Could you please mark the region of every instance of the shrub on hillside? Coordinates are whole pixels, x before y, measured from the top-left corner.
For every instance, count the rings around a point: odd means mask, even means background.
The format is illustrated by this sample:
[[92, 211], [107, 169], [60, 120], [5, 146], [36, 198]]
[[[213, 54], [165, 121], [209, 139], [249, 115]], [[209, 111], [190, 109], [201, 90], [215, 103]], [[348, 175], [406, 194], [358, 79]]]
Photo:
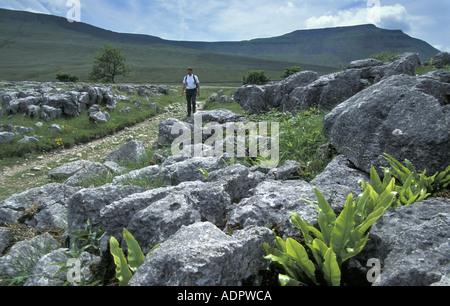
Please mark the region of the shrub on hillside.
[[255, 70], [247, 72], [247, 74], [243, 76], [243, 84], [246, 85], [250, 84], [257, 85], [264, 85], [268, 83], [270, 79], [266, 76], [265, 71], [261, 70]]
[[285, 69], [281, 75], [281, 78], [284, 79], [298, 72], [303, 71], [303, 69], [299, 66], [292, 66], [285, 68]]
[[393, 59], [395, 57], [401, 54], [399, 53], [394, 53], [389, 51], [385, 51], [378, 54], [373, 54], [369, 57], [383, 62], [386, 63]]
[[61, 82], [76, 82], [79, 80], [79, 76], [74, 74], [71, 74], [59, 71], [56, 76], [56, 79]]

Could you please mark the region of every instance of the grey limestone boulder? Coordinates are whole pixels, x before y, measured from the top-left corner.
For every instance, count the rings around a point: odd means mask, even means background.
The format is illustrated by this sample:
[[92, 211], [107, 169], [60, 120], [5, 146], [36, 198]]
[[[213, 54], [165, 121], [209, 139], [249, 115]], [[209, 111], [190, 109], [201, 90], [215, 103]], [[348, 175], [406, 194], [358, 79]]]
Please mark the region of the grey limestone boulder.
[[360, 181], [364, 181], [370, 184], [370, 178], [367, 173], [358, 169], [343, 155], [339, 155], [331, 161], [321, 174], [317, 175], [310, 183], [320, 191], [331, 206], [336, 210], [342, 210], [349, 194], [352, 193], [355, 199], [362, 191], [362, 189]]
[[37, 118], [39, 116], [40, 108], [38, 105], [29, 105], [27, 108], [27, 109], [26, 113], [29, 118]]
[[215, 182], [222, 185], [231, 198], [233, 203], [238, 203], [242, 199], [247, 196], [249, 191], [255, 187], [264, 180], [267, 178], [263, 173], [257, 171], [253, 172], [248, 168], [239, 164], [236, 164], [231, 166], [221, 169], [214, 171], [210, 174], [209, 181], [211, 182]]
[[224, 226], [226, 216], [231, 204], [230, 197], [223, 187], [213, 182], [207, 183], [194, 181], [183, 183], [175, 187], [169, 187], [154, 189], [131, 195], [104, 207], [100, 211], [99, 221], [103, 229], [120, 241], [123, 228], [129, 230], [140, 244], [144, 252], [148, 252], [153, 246], [164, 241], [177, 231], [182, 226], [206, 220], [218, 225]]
[[448, 52], [439, 52], [433, 59], [433, 63], [432, 63], [436, 68], [440, 69], [444, 67], [445, 66], [450, 65], [450, 53]]
[[107, 206], [113, 203], [136, 193], [140, 193], [145, 191], [147, 189], [133, 186], [122, 186], [106, 185], [101, 187], [82, 189], [75, 193], [67, 202], [67, 219], [69, 232], [72, 232], [83, 229], [89, 219], [94, 226], [104, 229], [104, 224], [101, 224], [100, 211]]
[[7, 143], [8, 143], [14, 140], [15, 136], [15, 134], [11, 132], [0, 132], [0, 144]]
[[8, 114], [25, 113], [27, 112], [29, 106], [36, 106], [40, 104], [41, 100], [39, 97], [33, 96], [28, 96], [21, 98], [13, 99], [8, 102], [7, 111]]
[[226, 164], [223, 157], [207, 157], [209, 156], [194, 157], [190, 158], [179, 155], [180, 156], [172, 156], [168, 158], [160, 165], [155, 165], [136, 170], [114, 178], [113, 184], [122, 184], [132, 180], [145, 180], [149, 182], [152, 181], [161, 185], [170, 185], [174, 186], [186, 181], [206, 181], [207, 179], [202, 171], [206, 171], [208, 174], [214, 171], [224, 168]]
[[11, 233], [5, 228], [4, 227], [0, 227], [0, 257], [9, 245], [10, 245], [12, 237]]
[[13, 245], [6, 255], [0, 258], [0, 274], [7, 279], [11, 279], [16, 276], [21, 274], [25, 271], [32, 271], [40, 258], [45, 255], [57, 249], [58, 249], [58, 243], [50, 234], [46, 233], [29, 240], [21, 241]]
[[112, 152], [105, 157], [103, 161], [112, 161], [118, 163], [118, 164], [123, 163], [127, 163], [138, 162], [141, 158], [145, 156], [146, 151], [144, 145], [139, 141], [130, 141], [119, 149]]
[[62, 115], [62, 110], [57, 108], [52, 107], [47, 105], [42, 105], [41, 108], [42, 112], [41, 113], [41, 118], [48, 122], [61, 117]]
[[[58, 263], [70, 261], [66, 254], [70, 251], [67, 249], [58, 249], [41, 257], [31, 272], [31, 276], [25, 282], [24, 286], [63, 286], [65, 282], [69, 281], [67, 277], [67, 273], [71, 273], [70, 270], [57, 273], [61, 267]], [[79, 262], [74, 262], [72, 267], [79, 265], [80, 270], [79, 272], [80, 282], [88, 283], [91, 278], [92, 278], [93, 274], [90, 268], [90, 265], [100, 260], [100, 258], [84, 251], [76, 260]], [[74, 273], [71, 277], [76, 276]], [[76, 286], [76, 283], [71, 284]]]
[[361, 80], [361, 71], [357, 69], [349, 69], [343, 71], [323, 76], [306, 86], [298, 87], [292, 91], [290, 95], [283, 100], [281, 104], [281, 109], [286, 111], [297, 112], [303, 110], [307, 110], [311, 108], [316, 107], [323, 109], [330, 110], [337, 105], [364, 89], [364, 84]]
[[450, 275], [450, 259], [448, 255], [450, 251], [449, 239], [450, 235], [450, 200], [441, 198], [431, 198], [424, 201], [386, 211], [384, 215], [372, 226], [369, 239], [365, 249], [357, 258], [364, 266], [368, 259], [373, 258], [378, 259], [381, 263], [382, 270], [380, 276], [373, 284], [377, 286], [427, 286], [447, 282]]
[[169, 145], [182, 133], [182, 129], [176, 129], [177, 127], [181, 127], [187, 130], [193, 130], [193, 127], [187, 123], [186, 122], [182, 122], [177, 119], [173, 118], [169, 118], [164, 121], [160, 123], [159, 128], [158, 141], [157, 141], [159, 145]]
[[197, 119], [200, 124], [205, 124], [209, 122], [214, 122], [222, 124], [229, 122], [236, 122], [240, 120], [243, 116], [226, 109], [217, 109], [209, 111], [200, 111], [196, 113], [185, 121], [191, 125], [193, 125]]
[[291, 217], [291, 213], [298, 213], [301, 218], [306, 221], [315, 224], [318, 214], [314, 206], [303, 199], [318, 203], [312, 186], [307, 182], [298, 180], [292, 181], [266, 180], [259, 184], [249, 192], [248, 196], [240, 201], [231, 212], [227, 224], [227, 228], [246, 228], [250, 226], [262, 226], [277, 227], [282, 229], [284, 239], [298, 234], [299, 230], [295, 228], [290, 221]]
[[291, 93], [295, 88], [307, 86], [309, 84], [317, 80], [318, 76], [316, 72], [310, 71], [303, 71], [292, 75], [281, 81], [273, 84], [265, 85], [246, 85], [237, 89], [232, 98], [251, 114], [258, 114], [275, 108], [279, 108], [282, 103]]
[[246, 232], [230, 236], [225, 234], [210, 222], [198, 222], [191, 225], [183, 227], [163, 243], [145, 259], [143, 264], [137, 271], [130, 281], [130, 285], [135, 286], [235, 286], [242, 285], [242, 281], [266, 268], [268, 263], [263, 258], [264, 254], [263, 243], [273, 241], [273, 235], [268, 228], [254, 227], [244, 230]]
[[235, 101], [251, 114], [267, 112], [271, 109], [275, 109], [295, 113], [315, 107], [323, 109], [330, 110], [362, 90], [367, 86], [377, 83], [383, 79], [395, 75], [406, 74], [412, 76], [415, 74], [416, 69], [420, 64], [420, 59], [417, 53], [404, 53], [394, 58], [389, 62], [385, 64], [379, 61], [372, 59], [365, 59], [351, 62], [348, 66], [348, 69], [319, 77], [317, 74], [309, 71], [300, 72], [278, 83], [261, 86], [262, 85], [247, 85], [240, 88], [236, 91], [233, 97]]
[[370, 59], [356, 60], [351, 62], [347, 67], [349, 69], [358, 69], [376, 66], [382, 66], [384, 63], [381, 61], [372, 58], [368, 58]]
[[47, 175], [52, 179], [60, 181], [64, 181], [64, 185], [75, 186], [81, 186], [84, 184], [106, 177], [110, 172], [108, 168], [101, 163], [87, 161], [83, 160], [79, 161], [76, 161], [65, 164], [51, 170]]
[[101, 111], [99, 107], [96, 105], [94, 105], [90, 107], [88, 111], [90, 120], [91, 120], [97, 123], [107, 123], [110, 118], [110, 117], [109, 113], [105, 111]]
[[273, 176], [274, 179], [279, 180], [284, 180], [293, 179], [297, 177], [298, 177], [298, 171], [302, 166], [303, 165], [299, 162], [291, 160], [287, 160], [284, 164], [276, 168], [270, 170], [268, 174], [269, 176]]
[[410, 76], [414, 76], [416, 71], [417, 67], [421, 64], [419, 54], [410, 52], [406, 52], [393, 58], [390, 62], [386, 63], [383, 68], [383, 78], [387, 78], [394, 75], [398, 75], [405, 74]]
[[[372, 164], [377, 170], [381, 166], [389, 166], [381, 154], [386, 153], [403, 162], [405, 158], [410, 160], [419, 172], [428, 169], [427, 173], [432, 175], [437, 171], [442, 171], [447, 166], [450, 159], [450, 115], [448, 104], [442, 104], [442, 91], [446, 92], [449, 88], [449, 84], [437, 81], [428, 75], [421, 77], [413, 77], [405, 75], [400, 75], [387, 78], [357, 94], [338, 106], [325, 118], [323, 132], [337, 150], [344, 155], [360, 169], [369, 172]], [[434, 89], [428, 86], [435, 85]]]
[[[80, 188], [63, 185], [55, 183], [51, 183], [41, 187], [31, 189], [19, 194], [14, 195], [0, 203], [0, 223], [24, 223], [37, 228], [54, 228], [65, 229], [67, 226], [67, 202]], [[31, 211], [35, 212], [32, 214], [27, 214]]]

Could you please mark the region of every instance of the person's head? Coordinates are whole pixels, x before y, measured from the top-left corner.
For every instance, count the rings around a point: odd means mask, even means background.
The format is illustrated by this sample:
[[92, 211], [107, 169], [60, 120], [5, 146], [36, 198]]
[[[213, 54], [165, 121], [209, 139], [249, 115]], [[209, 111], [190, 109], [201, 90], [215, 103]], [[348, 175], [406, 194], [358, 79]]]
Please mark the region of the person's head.
[[192, 74], [193, 70], [190, 66], [187, 70], [187, 71], [189, 75]]

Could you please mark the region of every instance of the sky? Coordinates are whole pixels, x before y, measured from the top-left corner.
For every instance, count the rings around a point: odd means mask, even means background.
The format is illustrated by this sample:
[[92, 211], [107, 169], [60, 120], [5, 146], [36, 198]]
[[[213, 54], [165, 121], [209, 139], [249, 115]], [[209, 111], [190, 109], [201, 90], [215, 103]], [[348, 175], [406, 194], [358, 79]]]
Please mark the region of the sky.
[[225, 1], [213, 0], [130, 0], [126, 1], [108, 0], [1, 0], [0, 8], [29, 11], [60, 16], [117, 32], [125, 33], [146, 34], [170, 40], [203, 41], [237, 41], [278, 36], [298, 30], [358, 25], [371, 23], [381, 28], [400, 30], [413, 37], [424, 40], [440, 50], [450, 52], [450, 24], [448, 16], [450, 12], [450, 0], [444, 0], [280, 0], [229, 0]]

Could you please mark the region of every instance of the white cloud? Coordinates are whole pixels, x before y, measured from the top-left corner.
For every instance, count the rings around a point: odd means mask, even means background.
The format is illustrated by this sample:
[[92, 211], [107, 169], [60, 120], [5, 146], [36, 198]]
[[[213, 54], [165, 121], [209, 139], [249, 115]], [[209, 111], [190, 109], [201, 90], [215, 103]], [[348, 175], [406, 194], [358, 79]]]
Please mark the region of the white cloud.
[[404, 6], [399, 4], [390, 6], [365, 6], [357, 7], [345, 10], [340, 10], [336, 13], [332, 13], [319, 16], [313, 16], [306, 21], [306, 27], [311, 29], [314, 28], [335, 27], [342, 26], [350, 26], [364, 24], [374, 24], [381, 27], [384, 24], [401, 24], [410, 26], [411, 23], [421, 19], [423, 17], [417, 16], [413, 16], [409, 14]]
[[11, 0], [2, 5], [2, 7], [6, 9], [27, 11], [37, 13], [50, 14], [50, 11], [45, 8], [40, 2], [41, 1], [33, 0], [20, 0], [22, 1]]

